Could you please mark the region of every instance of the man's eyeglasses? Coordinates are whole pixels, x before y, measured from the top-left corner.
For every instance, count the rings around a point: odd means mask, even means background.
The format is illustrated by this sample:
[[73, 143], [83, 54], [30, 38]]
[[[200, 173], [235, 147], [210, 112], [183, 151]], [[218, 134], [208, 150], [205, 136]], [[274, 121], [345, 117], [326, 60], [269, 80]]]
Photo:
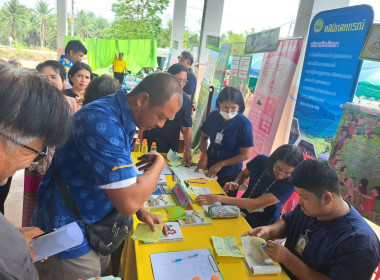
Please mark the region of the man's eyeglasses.
[[48, 152], [48, 147], [45, 147], [41, 152], [31, 147], [24, 144], [20, 143], [17, 141], [1, 133], [0, 132], [0, 136], [1, 136], [6, 139], [16, 144], [32, 151], [38, 154], [38, 155], [33, 161], [33, 162], [37, 162], [46, 156]]
[[283, 173], [281, 169], [277, 166], [274, 166], [273, 171], [281, 175], [285, 178], [289, 178], [291, 176], [291, 172]]
[[177, 79], [179, 83], [187, 83], [188, 81], [189, 80], [185, 80], [180, 78], [175, 78]]

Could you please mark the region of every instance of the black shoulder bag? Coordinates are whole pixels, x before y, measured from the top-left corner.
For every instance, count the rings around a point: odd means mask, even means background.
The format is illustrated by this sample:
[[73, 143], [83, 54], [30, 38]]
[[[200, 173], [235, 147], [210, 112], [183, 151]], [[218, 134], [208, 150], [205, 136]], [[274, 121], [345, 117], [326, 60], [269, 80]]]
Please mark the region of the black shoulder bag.
[[100, 221], [94, 224], [88, 224], [82, 216], [76, 203], [70, 192], [69, 187], [61, 176], [55, 171], [55, 175], [58, 185], [60, 194], [63, 200], [70, 210], [79, 218], [81, 223], [85, 230], [88, 242], [92, 248], [94, 250], [105, 256], [110, 254], [116, 250], [127, 236], [133, 227], [133, 217], [124, 216], [114, 208], [109, 214]]

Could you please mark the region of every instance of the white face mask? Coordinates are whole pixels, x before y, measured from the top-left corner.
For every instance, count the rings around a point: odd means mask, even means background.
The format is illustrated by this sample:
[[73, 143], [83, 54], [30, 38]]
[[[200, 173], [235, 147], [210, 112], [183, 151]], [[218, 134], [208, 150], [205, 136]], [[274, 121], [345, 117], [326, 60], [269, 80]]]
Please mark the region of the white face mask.
[[220, 109], [220, 113], [223, 118], [227, 120], [229, 120], [235, 117], [238, 113], [238, 111], [227, 113], [221, 110]]

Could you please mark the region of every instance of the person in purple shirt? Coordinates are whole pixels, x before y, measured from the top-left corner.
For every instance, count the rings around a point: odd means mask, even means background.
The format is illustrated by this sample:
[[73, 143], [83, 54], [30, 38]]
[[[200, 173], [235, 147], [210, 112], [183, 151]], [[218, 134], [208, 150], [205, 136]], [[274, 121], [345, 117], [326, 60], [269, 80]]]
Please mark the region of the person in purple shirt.
[[[292, 211], [285, 214], [282, 219], [271, 225], [258, 227], [246, 232], [243, 236], [248, 235], [257, 236], [267, 240], [268, 247], [264, 249], [270, 258], [280, 263], [291, 279], [343, 279], [347, 280], [370, 279], [380, 260], [380, 243], [375, 233], [354, 207], [341, 197], [338, 177], [327, 161], [311, 159], [302, 162], [294, 170], [289, 181], [295, 186], [295, 190], [299, 195], [299, 205]], [[273, 241], [278, 238], [286, 238], [285, 247]]]

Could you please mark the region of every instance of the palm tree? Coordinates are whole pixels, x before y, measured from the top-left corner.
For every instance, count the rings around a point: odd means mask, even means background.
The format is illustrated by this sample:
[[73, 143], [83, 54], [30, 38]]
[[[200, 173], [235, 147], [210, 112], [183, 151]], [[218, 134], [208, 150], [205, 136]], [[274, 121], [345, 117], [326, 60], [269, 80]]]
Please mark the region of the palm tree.
[[52, 11], [52, 10], [53, 9], [49, 8], [49, 4], [44, 0], [38, 0], [36, 4], [36, 9], [35, 7], [34, 12], [37, 18], [37, 22], [40, 27], [40, 44], [43, 48], [47, 39], [47, 26], [48, 18]]
[[86, 37], [92, 37], [93, 34], [91, 32], [93, 25], [94, 20], [91, 14], [82, 9], [75, 14], [75, 21], [74, 30], [75, 36], [78, 36], [82, 38], [83, 41]]
[[0, 19], [3, 24], [3, 28], [9, 36], [13, 37], [17, 41], [23, 38], [23, 36], [27, 33], [28, 29], [28, 24], [29, 18], [28, 13], [28, 9], [17, 0], [10, 0], [6, 2], [0, 12]]
[[107, 20], [107, 19], [100, 17], [96, 17], [93, 23], [92, 30], [91, 34], [92, 33], [97, 39], [102, 39], [104, 36], [106, 29], [109, 28], [109, 23]]

